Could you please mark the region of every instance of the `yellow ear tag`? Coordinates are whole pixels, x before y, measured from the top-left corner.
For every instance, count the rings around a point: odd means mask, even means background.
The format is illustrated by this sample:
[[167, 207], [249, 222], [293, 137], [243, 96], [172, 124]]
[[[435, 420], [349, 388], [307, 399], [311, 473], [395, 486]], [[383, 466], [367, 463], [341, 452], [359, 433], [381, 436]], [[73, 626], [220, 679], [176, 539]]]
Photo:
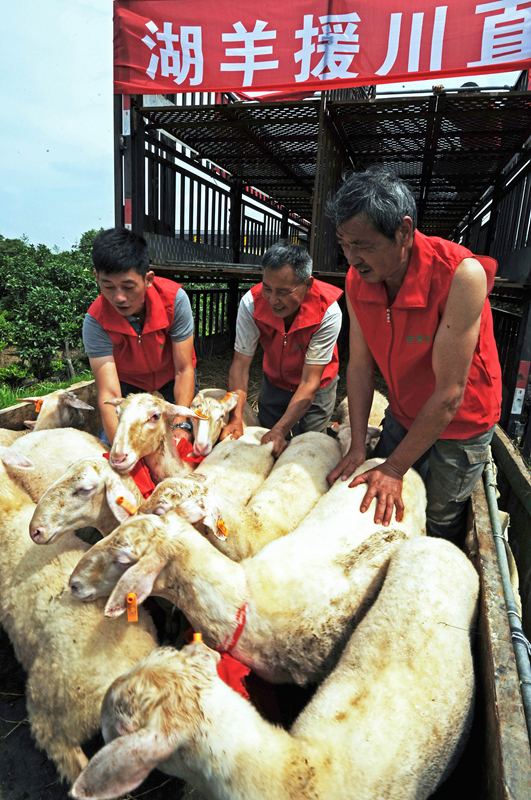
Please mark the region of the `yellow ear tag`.
[[198, 417], [200, 419], [207, 420], [209, 419], [208, 415], [203, 414], [202, 409], [196, 409], [195, 411], [196, 417]]
[[35, 402], [35, 409], [36, 413], [39, 413], [41, 409], [43, 403], [43, 399], [41, 398], [36, 401]]
[[202, 634], [198, 632], [194, 633], [193, 634], [193, 642], [202, 642]]
[[138, 622], [137, 596], [135, 592], [130, 592], [127, 596], [127, 618], [128, 622]]
[[228, 530], [223, 520], [219, 519], [218, 519], [217, 523], [217, 527], [220, 532], [221, 532], [226, 538], [228, 534]]
[[116, 503], [122, 507], [132, 516], [137, 512], [138, 508], [131, 503], [123, 496], [118, 496], [116, 499]]

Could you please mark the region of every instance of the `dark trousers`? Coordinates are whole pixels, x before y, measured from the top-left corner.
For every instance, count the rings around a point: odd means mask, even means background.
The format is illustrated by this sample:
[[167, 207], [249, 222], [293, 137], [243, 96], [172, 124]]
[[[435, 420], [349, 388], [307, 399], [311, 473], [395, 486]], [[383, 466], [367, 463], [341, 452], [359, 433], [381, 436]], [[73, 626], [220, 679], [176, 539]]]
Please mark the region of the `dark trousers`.
[[[427, 534], [450, 540], [459, 545], [463, 542], [466, 520], [466, 504], [477, 481], [481, 476], [489, 457], [489, 447], [494, 431], [493, 427], [481, 435], [467, 439], [439, 439], [429, 449], [413, 466], [423, 478], [427, 492]], [[383, 431], [374, 453], [375, 457], [387, 458], [404, 438], [408, 431], [393, 416], [387, 408], [385, 415]]]
[[[324, 432], [329, 424], [335, 406], [337, 385], [339, 380], [338, 375], [327, 386], [317, 390], [312, 404], [306, 413], [292, 429], [291, 435], [295, 436], [307, 431], [313, 431]], [[279, 421], [284, 414], [294, 393], [278, 387], [271, 383], [264, 374], [258, 401], [260, 426], [271, 428]]]

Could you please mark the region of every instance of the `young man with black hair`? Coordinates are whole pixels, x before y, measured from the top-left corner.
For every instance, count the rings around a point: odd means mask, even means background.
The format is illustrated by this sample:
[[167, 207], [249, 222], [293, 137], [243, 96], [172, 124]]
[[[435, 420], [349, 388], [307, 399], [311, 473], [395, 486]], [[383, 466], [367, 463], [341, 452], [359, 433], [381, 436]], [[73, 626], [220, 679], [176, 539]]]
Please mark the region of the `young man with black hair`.
[[[176, 282], [155, 276], [150, 267], [149, 250], [145, 238], [125, 229], [117, 228], [103, 231], [94, 239], [92, 254], [95, 275], [101, 294], [89, 308], [83, 326], [83, 340], [98, 391], [98, 403], [106, 436], [112, 445], [118, 422], [115, 407], [104, 402], [133, 393], [159, 391], [167, 401], [188, 407], [195, 394], [195, 357], [193, 347], [193, 320], [189, 300], [181, 286]], [[191, 427], [185, 418], [176, 417], [177, 434], [191, 439]]]
[[259, 339], [264, 351], [262, 385], [258, 401], [260, 424], [271, 429], [262, 439], [263, 444], [274, 441], [273, 454], [278, 457], [286, 447], [290, 433], [296, 435], [305, 431], [324, 431], [334, 410], [338, 377], [338, 361], [337, 340], [341, 328], [342, 316], [337, 301], [343, 293], [341, 289], [312, 277], [312, 258], [302, 246], [280, 241], [270, 247], [262, 258], [263, 280], [242, 297], [238, 314], [234, 358], [229, 371], [228, 391], [238, 393], [238, 404], [229, 415], [229, 424], [222, 430], [221, 439], [231, 434], [237, 439], [243, 434], [242, 412], [247, 393], [250, 367]]

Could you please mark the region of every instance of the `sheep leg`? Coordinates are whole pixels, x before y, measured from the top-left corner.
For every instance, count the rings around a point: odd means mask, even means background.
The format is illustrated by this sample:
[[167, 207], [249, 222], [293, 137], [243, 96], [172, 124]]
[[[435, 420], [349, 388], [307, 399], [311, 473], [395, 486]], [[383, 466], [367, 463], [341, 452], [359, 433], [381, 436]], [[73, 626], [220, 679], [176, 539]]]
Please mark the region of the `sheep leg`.
[[67, 780], [71, 786], [88, 763], [88, 759], [80, 745], [73, 744], [71, 740], [55, 735], [46, 735], [52, 732], [46, 730], [48, 726], [43, 718], [39, 718], [38, 714], [30, 715], [30, 723], [37, 746], [45, 751], [49, 758], [53, 761], [62, 780]]

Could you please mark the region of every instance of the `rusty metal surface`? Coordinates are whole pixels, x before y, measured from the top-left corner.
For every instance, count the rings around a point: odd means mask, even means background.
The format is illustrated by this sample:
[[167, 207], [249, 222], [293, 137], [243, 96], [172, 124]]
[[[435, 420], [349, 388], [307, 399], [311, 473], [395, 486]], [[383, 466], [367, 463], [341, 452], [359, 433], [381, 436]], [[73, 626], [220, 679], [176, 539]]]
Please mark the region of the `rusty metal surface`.
[[500, 576], [487, 503], [482, 482], [478, 482], [472, 496], [473, 530], [469, 540], [473, 560], [480, 574], [481, 598], [477, 638], [479, 694], [483, 699], [485, 718], [484, 762], [486, 771], [487, 793], [488, 800], [529, 800], [531, 796], [531, 753], [519, 686], [519, 682]]

